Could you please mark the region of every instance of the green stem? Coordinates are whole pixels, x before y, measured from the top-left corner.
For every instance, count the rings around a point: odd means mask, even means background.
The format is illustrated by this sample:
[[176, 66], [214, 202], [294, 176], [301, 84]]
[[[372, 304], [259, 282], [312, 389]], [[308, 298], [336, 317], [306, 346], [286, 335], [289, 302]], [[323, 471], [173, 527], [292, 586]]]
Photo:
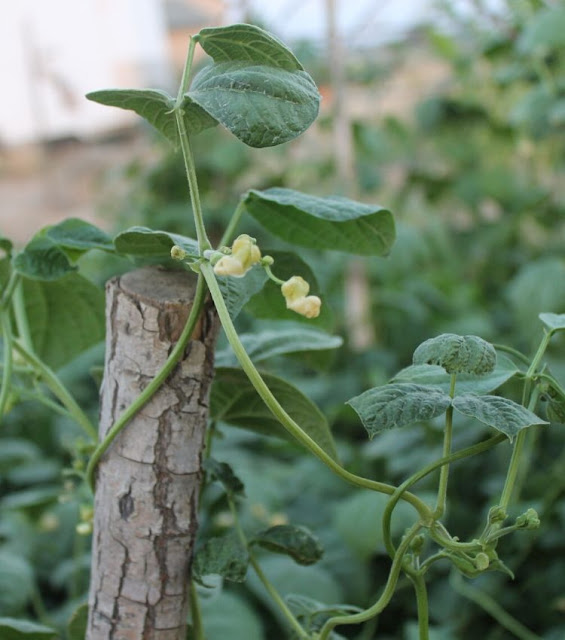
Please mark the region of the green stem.
[[188, 51], [178, 92], [174, 108], [174, 110], [179, 110], [184, 99], [184, 94], [188, 91], [190, 76], [196, 43], [196, 39], [191, 36], [189, 43]]
[[0, 305], [0, 309], [5, 309], [9, 306], [11, 299], [16, 287], [20, 280], [20, 276], [16, 271], [12, 271], [8, 282], [2, 294]]
[[264, 265], [265, 272], [266, 272], [268, 277], [276, 284], [280, 286], [281, 286], [286, 282], [278, 278], [273, 274], [271, 269], [269, 265]]
[[471, 586], [466, 583], [458, 572], [452, 571], [450, 578], [450, 582], [455, 590], [465, 597], [478, 605], [508, 631], [521, 640], [541, 640], [541, 637], [535, 634], [528, 629], [501, 607], [495, 599], [483, 591]]
[[16, 389], [17, 395], [25, 400], [35, 401], [40, 403], [47, 407], [52, 411], [68, 418], [73, 419], [73, 417], [65, 407], [52, 400], [39, 391], [33, 392], [19, 386]]
[[[348, 482], [357, 486], [390, 495], [394, 493], [395, 487], [387, 484], [363, 478], [347, 471], [318, 445], [288, 414], [276, 399], [251, 361], [241, 342], [233, 324], [210, 264], [202, 263], [201, 272], [205, 278], [225, 333], [228, 340], [241, 366], [255, 389], [265, 404], [286, 430], [307, 449], [334, 472]], [[416, 496], [406, 492], [402, 498], [410, 503], [418, 512], [424, 521], [430, 521], [432, 514], [428, 506]]]
[[13, 297], [13, 306], [18, 334], [24, 346], [30, 353], [34, 352], [33, 344], [29, 327], [27, 316], [25, 309], [25, 303], [23, 287], [23, 283], [20, 281], [15, 289]]
[[228, 246], [232, 241], [233, 236], [242, 216], [245, 212], [245, 206], [243, 198], [238, 204], [229, 222], [227, 227], [224, 232], [218, 246], [220, 247], [224, 246]]
[[89, 438], [96, 440], [97, 436], [96, 429], [86, 414], [80, 407], [66, 388], [51, 369], [36, 356], [31, 352], [18, 340], [14, 340], [13, 344], [14, 348], [38, 374], [46, 385], [55, 396], [63, 405], [72, 417], [82, 428]]
[[422, 527], [422, 522], [417, 522], [408, 531], [400, 545], [394, 557], [388, 579], [382, 594], [375, 604], [366, 610], [359, 613], [346, 616], [335, 616], [326, 621], [319, 635], [319, 640], [327, 640], [332, 631], [336, 626], [362, 623], [372, 618], [381, 612], [389, 603], [394, 593], [402, 567], [404, 557], [409, 548], [412, 541]]
[[94, 474], [98, 462], [116, 437], [141, 408], [147, 403], [167, 378], [181, 357], [190, 339], [200, 315], [205, 296], [205, 289], [203, 277], [199, 276], [191, 309], [183, 331], [167, 360], [161, 369], [136, 399], [120, 416], [94, 451], [87, 466], [86, 475], [89, 484], [93, 492], [95, 483]]
[[13, 365], [13, 341], [12, 328], [10, 320], [9, 311], [5, 310], [0, 312], [0, 320], [3, 339], [3, 362], [2, 385], [0, 391], [0, 422], [2, 421], [11, 388]]
[[391, 519], [393, 511], [405, 491], [438, 468], [446, 464], [451, 463], [464, 458], [473, 456], [484, 452], [505, 440], [506, 436], [502, 434], [498, 434], [483, 442], [471, 446], [451, 454], [446, 458], [442, 458], [435, 461], [414, 474], [401, 484], [393, 493], [386, 506], [383, 516], [383, 539], [389, 555], [394, 556], [395, 550], [391, 535]]
[[233, 517], [236, 531], [242, 544], [248, 551], [250, 564], [261, 582], [270, 596], [277, 605], [293, 629], [300, 639], [308, 640], [308, 635], [288, 607], [281, 596], [264, 573], [249, 547], [249, 543], [240, 523], [238, 513], [234, 502], [232, 498], [228, 496], [228, 504]]
[[422, 573], [419, 572], [414, 575], [410, 575], [410, 579], [412, 582], [415, 590], [417, 605], [419, 636], [419, 640], [429, 640], [429, 611], [427, 589], [425, 579]]
[[514, 356], [515, 358], [519, 360], [523, 363], [528, 366], [530, 365], [530, 359], [526, 355], [515, 349], [509, 346], [500, 344], [493, 344], [494, 348], [498, 351], [502, 351]]
[[[441, 467], [437, 501], [434, 516], [437, 520], [442, 517], [445, 511], [447, 494], [447, 489], [449, 473], [449, 464], [446, 464]], [[453, 407], [450, 405], [447, 410], [445, 423], [444, 438], [442, 457], [447, 457], [451, 453], [452, 436]], [[455, 390], [456, 374], [451, 374], [449, 395], [453, 399]]]
[[190, 606], [192, 625], [192, 633], [191, 637], [195, 640], [205, 640], [205, 633], [202, 619], [200, 603], [194, 580], [190, 580], [189, 588]]

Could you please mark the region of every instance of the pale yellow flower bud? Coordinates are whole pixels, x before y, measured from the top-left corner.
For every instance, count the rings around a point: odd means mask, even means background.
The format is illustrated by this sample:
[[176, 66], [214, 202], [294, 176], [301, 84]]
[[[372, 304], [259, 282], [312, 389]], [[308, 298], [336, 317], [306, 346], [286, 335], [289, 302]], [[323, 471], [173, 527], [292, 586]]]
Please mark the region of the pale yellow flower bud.
[[230, 276], [241, 277], [246, 274], [247, 269], [245, 269], [242, 263], [237, 257], [230, 255], [221, 258], [214, 266], [214, 271], [216, 275], [223, 276]]
[[309, 291], [309, 285], [301, 276], [293, 276], [281, 286], [281, 291], [287, 302], [288, 307], [288, 302], [307, 295]]
[[232, 246], [231, 255], [222, 256], [214, 266], [215, 275], [240, 277], [244, 276], [250, 268], [261, 260], [261, 253], [255, 242], [255, 240], [246, 234], [242, 234], [236, 238]]
[[171, 257], [176, 260], [183, 260], [188, 254], [183, 248], [177, 245], [174, 245], [171, 249]]
[[318, 317], [320, 313], [321, 305], [321, 299], [316, 296], [303, 296], [291, 301], [287, 300], [287, 308], [292, 310], [310, 319]]

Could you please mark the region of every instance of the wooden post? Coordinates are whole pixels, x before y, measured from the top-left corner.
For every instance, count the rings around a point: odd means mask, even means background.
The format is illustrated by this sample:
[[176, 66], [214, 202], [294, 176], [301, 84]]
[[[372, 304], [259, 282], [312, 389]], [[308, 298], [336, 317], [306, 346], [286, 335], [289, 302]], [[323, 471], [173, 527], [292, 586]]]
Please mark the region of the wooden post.
[[[101, 460], [97, 472], [93, 541], [93, 552], [87, 640], [185, 640], [191, 558], [196, 529], [201, 455], [208, 412], [208, 393], [213, 374], [213, 353], [218, 324], [214, 309], [207, 305], [181, 360], [165, 383], [118, 436]], [[116, 419], [134, 400], [162, 366], [183, 329], [195, 291], [195, 276], [186, 272], [172, 272], [154, 268], [143, 268], [112, 280], [107, 285], [107, 321], [106, 358], [101, 397], [99, 436], [103, 438]]]

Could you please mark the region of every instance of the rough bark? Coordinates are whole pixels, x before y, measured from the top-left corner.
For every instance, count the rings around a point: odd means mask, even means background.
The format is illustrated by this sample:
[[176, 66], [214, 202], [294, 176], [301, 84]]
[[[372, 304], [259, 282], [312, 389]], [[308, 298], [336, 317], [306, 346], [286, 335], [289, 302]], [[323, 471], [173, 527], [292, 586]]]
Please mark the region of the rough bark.
[[[213, 373], [213, 353], [218, 324], [214, 309], [206, 307], [182, 359], [162, 387], [118, 436], [101, 460], [97, 471], [92, 569], [87, 640], [185, 640], [188, 603], [187, 590], [193, 543], [197, 526], [197, 504], [200, 481], [200, 465], [208, 408], [208, 393]], [[99, 436], [103, 438], [114, 422], [161, 368], [183, 329], [194, 294], [195, 278], [186, 272], [169, 272], [152, 268], [143, 268], [112, 280], [107, 284], [107, 328], [105, 369], [101, 397]]]

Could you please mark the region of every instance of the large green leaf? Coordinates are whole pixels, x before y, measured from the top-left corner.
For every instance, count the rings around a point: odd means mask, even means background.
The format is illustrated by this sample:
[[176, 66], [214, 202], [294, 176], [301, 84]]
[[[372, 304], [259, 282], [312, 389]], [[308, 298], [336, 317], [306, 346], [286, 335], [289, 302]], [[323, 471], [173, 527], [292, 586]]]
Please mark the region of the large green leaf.
[[451, 403], [450, 397], [440, 389], [421, 385], [406, 383], [394, 383], [370, 389], [346, 402], [358, 413], [371, 439], [381, 431], [404, 426], [416, 422], [429, 420], [440, 415], [445, 412]]
[[55, 369], [70, 361], [80, 353], [104, 339], [105, 330], [104, 307], [104, 291], [79, 274], [74, 273], [53, 282], [43, 282], [31, 280], [24, 281], [24, 290], [25, 306], [33, 344], [37, 354], [46, 364]]
[[264, 269], [259, 266], [254, 266], [246, 273], [244, 277], [217, 276], [217, 281], [230, 316], [233, 320], [253, 296], [262, 290], [268, 277]]
[[[210, 412], [212, 419], [224, 421], [235, 426], [248, 429], [265, 434], [289, 439], [289, 435], [266, 406], [242, 370], [233, 368], [217, 368], [210, 397]], [[325, 417], [313, 403], [294, 386], [278, 377], [268, 374], [262, 374], [263, 379], [281, 405], [295, 422], [323, 449], [333, 458], [337, 457], [334, 440]]]
[[84, 252], [92, 249], [96, 249], [113, 252], [114, 248], [111, 237], [106, 233], [94, 225], [78, 218], [68, 218], [57, 224], [46, 228], [44, 232], [46, 236], [50, 239], [58, 246], [62, 248], [80, 252]]
[[[259, 318], [290, 321], [294, 323], [306, 324], [310, 327], [329, 328], [333, 326], [333, 315], [323, 296], [320, 317], [313, 319], [308, 319], [286, 308], [286, 303], [279, 285], [268, 279], [260, 295], [253, 297], [246, 306], [247, 311]], [[287, 280], [297, 274], [310, 284], [310, 294], [320, 295], [316, 278], [312, 270], [307, 263], [295, 253], [278, 251], [265, 250], [265, 254], [271, 255], [275, 259], [272, 268], [274, 275], [283, 280]]]
[[205, 52], [213, 58], [216, 63], [232, 61], [245, 61], [251, 63], [276, 67], [290, 71], [303, 70], [302, 66], [291, 51], [277, 38], [259, 27], [249, 24], [236, 24], [227, 26], [202, 29], [194, 38], [201, 45]]
[[472, 417], [487, 425], [492, 427], [505, 434], [511, 440], [523, 429], [535, 425], [550, 424], [520, 405], [508, 399], [497, 396], [478, 396], [471, 394], [455, 397], [452, 404], [455, 410], [464, 415]]
[[166, 259], [170, 259], [170, 255], [171, 249], [174, 245], [178, 245], [186, 251], [189, 257], [198, 258], [199, 254], [198, 244], [194, 239], [177, 234], [164, 231], [156, 230], [141, 226], [134, 226], [116, 235], [114, 239], [114, 244], [116, 249], [119, 253], [139, 257], [144, 257]]
[[57, 634], [55, 630], [40, 624], [35, 623], [28, 620], [5, 617], [0, 617], [0, 637], [4, 640], [52, 640], [56, 638]]
[[[86, 99], [105, 105], [133, 111], [146, 120], [169, 140], [173, 144], [178, 145], [179, 139], [175, 115], [172, 111], [175, 105], [175, 100], [165, 92], [158, 90], [145, 89], [141, 90], [135, 89], [107, 89], [91, 92], [86, 95]], [[189, 135], [193, 135], [217, 124], [213, 117], [192, 101], [189, 97], [185, 96], [182, 106], [185, 125]]]
[[[483, 376], [463, 373], [457, 375], [455, 394], [460, 395], [464, 393], [487, 394], [497, 389], [515, 375], [519, 370], [509, 358], [497, 353], [497, 362], [493, 371]], [[438, 365], [421, 364], [408, 366], [395, 375], [392, 382], [406, 382], [437, 387], [448, 393], [451, 385], [451, 376], [447, 374], [444, 368]]]
[[305, 566], [313, 564], [319, 561], [323, 555], [324, 549], [317, 537], [307, 527], [292, 525], [276, 525], [254, 535], [250, 543], [255, 544], [274, 553], [278, 553], [290, 556], [297, 563]]
[[438, 365], [444, 368], [449, 374], [466, 373], [476, 375], [485, 375], [493, 371], [496, 364], [496, 351], [491, 344], [476, 336], [461, 336], [454, 334], [444, 334], [430, 339], [418, 346], [413, 355], [413, 361], [414, 365], [429, 364]]
[[316, 85], [307, 73], [300, 70], [288, 71], [283, 68], [249, 63], [238, 60], [214, 64], [201, 70], [194, 79], [188, 96], [244, 143], [252, 147], [268, 147], [284, 143], [296, 137], [305, 131], [318, 115], [320, 97]]
[[284, 188], [272, 188], [264, 191], [250, 190], [244, 200], [244, 205], [248, 212], [263, 226], [277, 236], [290, 243], [322, 250], [336, 250], [361, 255], [384, 255], [388, 253], [395, 239], [395, 227], [392, 215], [389, 211], [378, 206], [363, 204], [339, 196], [317, 197]]
[[52, 240], [46, 236], [38, 235], [31, 240], [22, 251], [13, 258], [13, 266], [14, 270], [29, 279], [47, 282], [57, 280], [73, 271], [77, 271], [77, 267], [72, 265], [67, 254]]
[[[297, 325], [293, 328], [266, 330], [259, 333], [241, 334], [240, 339], [247, 353], [254, 362], [258, 362], [277, 356], [294, 353], [334, 349], [340, 347], [344, 341], [338, 336], [333, 336], [319, 330]], [[215, 363], [219, 366], [237, 366], [237, 360], [232, 350], [227, 349], [216, 353]]]
[[246, 576], [249, 559], [248, 552], [235, 532], [231, 532], [221, 537], [214, 537], [207, 541], [197, 552], [195, 556], [192, 569], [195, 579], [201, 582], [205, 575], [217, 574], [228, 580], [236, 582], [243, 582]]

